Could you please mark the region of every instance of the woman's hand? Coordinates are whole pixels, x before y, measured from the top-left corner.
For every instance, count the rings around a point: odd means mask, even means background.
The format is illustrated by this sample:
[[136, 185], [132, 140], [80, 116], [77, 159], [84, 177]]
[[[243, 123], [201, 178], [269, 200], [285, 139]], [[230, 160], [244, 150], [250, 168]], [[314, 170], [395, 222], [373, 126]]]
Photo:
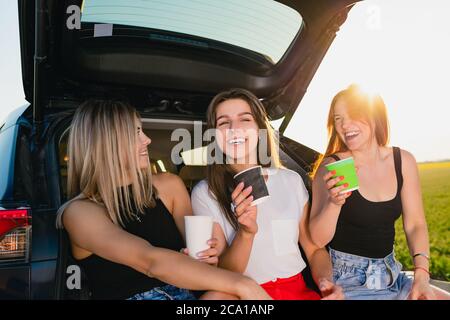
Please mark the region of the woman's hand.
[[437, 299], [429, 283], [429, 277], [430, 276], [426, 275], [424, 277], [417, 275], [415, 275], [411, 291], [408, 297], [409, 300], [433, 300]]
[[[218, 252], [217, 248], [218, 240], [214, 238], [210, 239], [207, 243], [210, 247], [210, 248], [205, 250], [198, 253], [197, 252], [198, 261], [207, 263], [208, 264], [215, 266], [217, 266], [218, 262]], [[189, 256], [189, 252], [187, 248], [182, 248], [181, 252]]]
[[345, 296], [342, 287], [338, 286], [328, 279], [324, 278], [323, 278], [319, 280], [319, 284], [318, 286], [322, 296], [322, 300], [344, 300]]
[[234, 210], [237, 217], [240, 228], [243, 232], [253, 235], [257, 233], [258, 228], [256, 220], [257, 214], [257, 206], [251, 206], [251, 202], [253, 201], [253, 196], [250, 195], [252, 191], [252, 185], [244, 189], [244, 183], [240, 182], [235, 188], [231, 195], [235, 210]]
[[348, 198], [351, 194], [351, 192], [348, 192], [340, 194], [341, 190], [342, 191], [349, 186], [347, 183], [343, 185], [339, 186], [336, 187], [336, 184], [344, 179], [344, 177], [343, 176], [339, 176], [335, 178], [331, 178], [337, 173], [334, 171], [330, 171], [323, 176], [323, 179], [328, 190], [329, 200], [332, 203], [338, 206], [342, 206], [345, 202], [346, 198]]

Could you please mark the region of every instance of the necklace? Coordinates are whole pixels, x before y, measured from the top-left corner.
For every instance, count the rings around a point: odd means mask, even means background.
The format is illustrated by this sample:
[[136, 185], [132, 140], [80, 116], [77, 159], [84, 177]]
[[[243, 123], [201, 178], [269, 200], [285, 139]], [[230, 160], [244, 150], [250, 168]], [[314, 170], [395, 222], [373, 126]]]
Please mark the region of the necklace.
[[141, 223], [142, 222], [141, 217], [139, 213], [134, 213], [133, 211], [133, 215], [136, 220]]

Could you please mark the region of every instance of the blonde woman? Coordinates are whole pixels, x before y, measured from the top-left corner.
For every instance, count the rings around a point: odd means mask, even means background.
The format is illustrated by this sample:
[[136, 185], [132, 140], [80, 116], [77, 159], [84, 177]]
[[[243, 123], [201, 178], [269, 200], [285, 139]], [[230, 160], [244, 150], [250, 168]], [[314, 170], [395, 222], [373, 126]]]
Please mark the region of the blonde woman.
[[61, 207], [58, 213], [58, 226], [66, 229], [69, 235], [73, 256], [86, 272], [95, 299], [195, 299], [190, 290], [214, 290], [205, 294], [203, 298], [224, 298], [228, 294], [245, 299], [259, 299], [270, 298], [253, 281], [240, 275], [219, 269], [192, 259], [178, 252], [184, 245], [183, 216], [191, 214], [190, 200], [183, 183], [177, 176], [170, 174], [151, 176], [147, 148], [151, 141], [142, 130], [140, 117], [133, 107], [121, 102], [92, 100], [84, 103], [76, 110], [71, 126], [68, 147], [69, 158], [68, 167], [68, 192], [72, 199]]
[[[329, 112], [328, 121], [329, 142], [323, 159], [319, 159], [313, 183], [313, 200], [311, 213], [310, 228], [313, 241], [320, 246], [329, 246], [332, 260], [334, 281], [343, 287], [347, 299], [432, 299], [439, 298], [448, 299], [449, 294], [429, 284], [429, 243], [427, 227], [423, 208], [417, 164], [412, 154], [397, 147], [388, 147], [389, 128], [386, 107], [380, 96], [371, 97], [364, 93], [356, 86], [352, 85], [339, 93], [333, 98]], [[342, 193], [344, 186], [336, 187], [336, 183], [344, 177], [331, 178], [334, 173], [326, 170], [325, 165], [349, 157], [354, 158], [360, 185], [358, 190]], [[395, 235], [394, 221], [403, 216], [403, 224], [409, 247], [415, 267], [413, 279], [401, 271], [402, 266], [395, 258], [393, 250]]]

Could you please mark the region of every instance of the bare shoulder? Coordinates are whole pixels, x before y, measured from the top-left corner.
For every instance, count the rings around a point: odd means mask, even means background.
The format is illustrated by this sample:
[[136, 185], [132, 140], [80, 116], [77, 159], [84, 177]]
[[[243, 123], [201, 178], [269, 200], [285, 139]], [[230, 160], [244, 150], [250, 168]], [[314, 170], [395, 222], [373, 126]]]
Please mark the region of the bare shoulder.
[[65, 210], [63, 217], [63, 221], [64, 227], [70, 231], [70, 229], [75, 229], [80, 226], [93, 223], [97, 224], [102, 221], [106, 222], [110, 222], [106, 209], [102, 206], [91, 201], [86, 199], [76, 200], [69, 204]]
[[179, 188], [185, 188], [184, 184], [181, 178], [178, 176], [172, 173], [164, 172], [166, 173], [159, 173], [152, 176], [153, 182], [153, 183], [160, 193], [162, 191], [175, 190], [179, 190]]
[[417, 162], [413, 154], [406, 150], [400, 149], [401, 152], [402, 168], [403, 173], [406, 174], [417, 171]]
[[158, 192], [158, 196], [173, 215], [174, 211], [174, 208], [180, 204], [186, 204], [190, 206], [190, 199], [189, 194], [184, 183], [181, 178], [174, 174], [170, 173], [161, 173], [153, 176], [153, 183], [156, 188]]
[[416, 160], [413, 154], [406, 150], [402, 149], [400, 149], [401, 153], [402, 162], [416, 164]]

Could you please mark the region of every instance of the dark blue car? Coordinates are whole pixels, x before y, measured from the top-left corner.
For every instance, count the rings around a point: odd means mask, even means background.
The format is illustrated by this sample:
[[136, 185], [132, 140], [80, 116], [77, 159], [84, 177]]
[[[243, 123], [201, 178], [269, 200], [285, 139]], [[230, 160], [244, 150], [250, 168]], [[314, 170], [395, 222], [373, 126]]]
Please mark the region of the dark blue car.
[[[242, 87], [250, 90], [263, 100], [271, 120], [283, 119], [279, 129], [282, 160], [285, 166], [300, 173], [308, 185], [307, 173], [317, 156], [315, 151], [283, 136], [283, 132], [300, 102], [316, 70], [355, 0], [275, 1], [265, 3], [245, 2], [239, 7], [224, 2], [220, 7], [207, 1], [180, 4], [176, 1], [147, 1], [147, 7], [138, 7], [136, 1], [115, 1], [113, 5], [103, 0], [88, 1], [74, 0], [18, 0], [23, 85], [27, 104], [11, 113], [0, 127], [0, 299], [89, 299], [89, 289], [83, 280], [80, 288], [67, 287], [73, 262], [66, 233], [55, 228], [55, 214], [59, 206], [66, 201], [66, 155], [67, 133], [75, 107], [88, 98], [118, 98], [128, 100], [138, 109], [143, 119], [143, 128], [153, 141], [150, 153], [154, 172], [169, 171], [180, 175], [189, 189], [204, 177], [202, 168], [171, 163], [171, 150], [178, 141], [171, 141], [171, 131], [181, 127], [193, 132], [194, 121], [205, 121], [205, 112], [211, 98], [219, 91], [232, 87]], [[218, 15], [229, 28], [217, 28]]]

